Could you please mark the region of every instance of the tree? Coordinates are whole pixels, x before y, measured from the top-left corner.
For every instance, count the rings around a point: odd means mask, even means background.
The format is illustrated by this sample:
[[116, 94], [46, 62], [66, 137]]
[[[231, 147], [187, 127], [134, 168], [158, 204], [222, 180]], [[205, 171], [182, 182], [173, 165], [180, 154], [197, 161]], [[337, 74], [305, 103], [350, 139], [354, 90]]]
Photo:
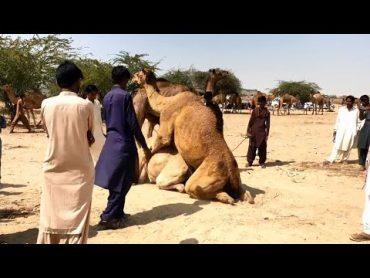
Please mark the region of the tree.
[[191, 76], [190, 70], [182, 70], [179, 69], [175, 70], [170, 70], [161, 77], [166, 79], [169, 81], [174, 84], [180, 84], [186, 86], [191, 90], [195, 89], [194, 88], [193, 82]]
[[[42, 38], [36, 35], [29, 39], [23, 39], [19, 38], [13, 39], [8, 36], [0, 36], [0, 85], [11, 84], [16, 91], [21, 92], [44, 89], [48, 91], [48, 95], [53, 95], [59, 92], [55, 80], [55, 68], [64, 60], [69, 59], [73, 59], [76, 55], [75, 49], [71, 47], [72, 40], [59, 38], [57, 35], [49, 35]], [[1, 89], [0, 99], [5, 101], [9, 113], [12, 106], [6, 95]]]
[[[224, 93], [225, 94], [231, 94], [235, 93], [239, 94], [241, 90], [241, 83], [239, 79], [231, 72], [230, 71], [230, 75], [223, 79], [218, 82], [217, 83], [215, 87], [215, 92], [216, 94], [220, 92]], [[191, 72], [191, 76], [193, 81], [194, 87], [198, 89], [205, 90], [206, 86], [207, 78], [208, 80], [209, 72], [207, 71], [202, 71], [192, 70]]]
[[135, 73], [145, 68], [151, 69], [154, 72], [160, 68], [156, 67], [159, 65], [160, 61], [156, 62], [152, 62], [144, 58], [145, 57], [149, 55], [147, 54], [140, 54], [130, 55], [130, 53], [126, 51], [120, 51], [113, 60], [113, 64], [122, 65], [123, 65], [128, 68], [131, 74]]
[[80, 68], [83, 73], [84, 77], [82, 81], [82, 89], [84, 89], [87, 85], [91, 84], [96, 85], [103, 96], [110, 90], [112, 86], [111, 75], [113, 65], [109, 63], [100, 61], [95, 59], [85, 58], [80, 58], [75, 61], [76, 65]]
[[274, 95], [278, 96], [282, 96], [286, 94], [288, 94], [299, 97], [300, 101], [302, 102], [306, 102], [310, 100], [310, 95], [317, 92], [322, 89], [316, 84], [317, 83], [302, 81], [279, 81], [279, 83], [278, 87], [271, 90], [270, 92]]
[[[209, 75], [209, 71], [199, 71], [192, 67], [187, 70], [181, 70], [179, 69], [175, 70], [171, 70], [162, 76], [164, 78], [175, 84], [180, 84], [184, 85], [188, 87], [192, 90], [194, 89], [198, 91], [205, 91], [206, 87], [206, 83]], [[229, 76], [221, 80], [217, 83], [215, 88], [216, 94], [221, 91], [226, 94], [240, 93], [241, 89], [241, 83], [239, 79], [232, 73]]]

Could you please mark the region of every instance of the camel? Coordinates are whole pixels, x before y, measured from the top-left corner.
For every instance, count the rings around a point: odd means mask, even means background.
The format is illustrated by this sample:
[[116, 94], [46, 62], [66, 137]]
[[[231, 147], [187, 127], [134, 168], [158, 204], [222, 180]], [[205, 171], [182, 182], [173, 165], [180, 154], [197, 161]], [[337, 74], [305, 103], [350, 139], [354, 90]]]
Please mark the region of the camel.
[[232, 114], [235, 110], [236, 113], [240, 113], [242, 104], [241, 98], [238, 93], [234, 93], [229, 95], [228, 103], [230, 104], [232, 111], [231, 109]]
[[[133, 98], [133, 102], [135, 111], [137, 116], [140, 127], [141, 128], [146, 118], [148, 120], [149, 124], [147, 135], [147, 138], [150, 138], [152, 136], [155, 125], [159, 124], [159, 114], [150, 109], [147, 98], [145, 90], [139, 89], [135, 94]], [[160, 90], [160, 94], [164, 96], [173, 96], [181, 92], [187, 91], [191, 92], [189, 88], [183, 85], [176, 84], [172, 84], [167, 80], [163, 78], [157, 80], [157, 85]]]
[[[139, 183], [143, 183], [147, 182], [156, 183], [160, 189], [169, 190], [176, 190], [183, 193], [185, 190], [184, 184], [189, 177], [190, 177], [191, 171], [177, 150], [173, 143], [171, 145], [163, 148], [153, 155], [148, 163], [143, 160], [144, 154], [143, 150], [139, 149], [140, 174]], [[222, 131], [223, 127], [222, 115], [219, 110], [214, 112], [215, 108], [212, 104], [208, 106], [215, 114], [218, 122], [216, 128]], [[208, 78], [206, 86], [208, 92], [214, 93], [215, 84], [223, 78]], [[153, 136], [147, 140], [148, 147], [152, 147], [154, 141]], [[224, 77], [228, 76], [224, 71], [223, 76]], [[158, 79], [156, 83], [158, 85]]]
[[[147, 97], [144, 89], [140, 89], [135, 95], [133, 99], [134, 107], [141, 128], [146, 118], [149, 122], [149, 126], [147, 134], [147, 138], [150, 138], [152, 136], [155, 125], [159, 123], [159, 114], [151, 109], [147, 102]], [[167, 80], [163, 78], [158, 78], [156, 84], [159, 89], [159, 93], [164, 96], [167, 97], [176, 95], [181, 92], [190, 92], [198, 96], [196, 92], [192, 91], [187, 87], [183, 85], [176, 84], [172, 84]], [[206, 91], [213, 92], [215, 91], [215, 84], [220, 80], [230, 74], [226, 71], [215, 69], [210, 69], [208, 77], [206, 84]]]
[[[138, 152], [139, 156], [140, 170], [139, 184], [148, 182], [158, 184], [159, 189], [168, 190], [176, 190], [179, 192], [185, 192], [184, 184], [189, 177], [191, 173], [190, 169], [172, 143], [171, 145], [160, 150], [152, 156], [147, 164], [144, 159], [145, 156], [142, 147]], [[147, 140], [148, 147], [152, 147], [156, 137], [155, 135]]]
[[[290, 115], [290, 109], [292, 106], [294, 104], [299, 102], [299, 98], [291, 95], [290, 94], [286, 94], [279, 99], [279, 104], [277, 108], [277, 115], [281, 115], [280, 110], [283, 106], [285, 104], [287, 105], [288, 115]], [[273, 115], [274, 113], [274, 106], [273, 108]], [[284, 116], [285, 114], [285, 108], [284, 110]]]
[[270, 102], [276, 97], [273, 95], [269, 95], [265, 93], [258, 91], [252, 98], [251, 105], [251, 109], [254, 109], [258, 104], [258, 98], [261, 96], [265, 96], [268, 104]]
[[[25, 109], [27, 116], [30, 122], [30, 113], [31, 113], [33, 120], [35, 129], [36, 128], [41, 124], [41, 120], [37, 125], [36, 122], [34, 113], [33, 109], [39, 109], [41, 108], [41, 104], [44, 99], [47, 97], [40, 92], [38, 91], [27, 91], [25, 94], [24, 103], [25, 101]], [[3, 86], [3, 90], [7, 95], [10, 101], [11, 101], [15, 106], [18, 100], [18, 99], [15, 94], [13, 87], [8, 84]]]
[[[326, 104], [328, 108], [328, 111], [331, 111], [331, 101], [329, 96], [322, 94], [319, 92], [318, 92], [315, 94], [310, 95], [311, 98], [310, 99], [313, 105], [313, 110], [312, 115], [313, 115], [315, 111], [317, 116], [317, 106], [319, 106], [319, 113], [321, 109], [321, 111], [323, 116], [323, 110], [324, 104]], [[306, 109], [306, 113], [307, 115], [307, 111]], [[344, 100], [345, 102], [345, 99]]]
[[164, 147], [168, 146], [173, 143], [180, 154], [193, 173], [187, 181], [185, 185], [185, 192], [193, 198], [204, 199], [216, 199], [223, 203], [230, 204], [234, 204], [236, 199], [247, 200], [252, 204], [254, 201], [250, 193], [242, 187], [238, 165], [232, 153], [224, 140], [223, 133], [216, 128], [217, 122], [216, 115], [193, 94], [188, 92], [183, 92], [171, 97], [164, 97], [159, 95], [154, 73], [146, 68], [141, 71], [134, 74], [133, 80], [145, 88], [151, 108], [155, 111], [160, 114], [160, 125], [157, 137], [152, 147], [152, 152], [154, 154]]
[[224, 112], [226, 101], [226, 95], [223, 93], [221, 92], [219, 93], [212, 98], [212, 100], [215, 104], [220, 105], [221, 103], [222, 108], [221, 108], [223, 113]]

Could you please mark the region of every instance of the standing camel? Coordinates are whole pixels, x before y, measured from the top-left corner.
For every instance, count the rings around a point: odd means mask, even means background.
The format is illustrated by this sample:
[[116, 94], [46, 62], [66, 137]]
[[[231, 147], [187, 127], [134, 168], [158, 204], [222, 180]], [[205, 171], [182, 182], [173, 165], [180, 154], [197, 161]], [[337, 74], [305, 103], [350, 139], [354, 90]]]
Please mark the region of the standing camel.
[[233, 204], [236, 199], [247, 200], [251, 203], [254, 202], [251, 194], [242, 187], [238, 165], [231, 151], [226, 143], [222, 132], [217, 129], [217, 119], [214, 113], [195, 96], [192, 93], [184, 92], [172, 97], [163, 97], [158, 93], [159, 89], [156, 85], [156, 80], [152, 71], [146, 69], [134, 74], [133, 80], [145, 88], [148, 97], [149, 103], [153, 110], [160, 114], [161, 121], [157, 137], [154, 143], [152, 151], [154, 153], [174, 142], [176, 148], [186, 163], [194, 172], [185, 184], [185, 190], [191, 197], [201, 199], [216, 199], [224, 203]]
[[[41, 124], [41, 120], [36, 124], [35, 116], [34, 114], [34, 109], [39, 109], [41, 108], [41, 104], [44, 99], [47, 97], [40, 92], [38, 91], [33, 91], [31, 92], [29, 91], [25, 93], [25, 95], [24, 100], [25, 104], [24, 108], [26, 112], [27, 116], [30, 122], [30, 113], [31, 113], [33, 120], [35, 129], [36, 128]], [[15, 94], [13, 87], [8, 84], [3, 86], [3, 90], [7, 95], [12, 104], [16, 105], [18, 99]]]
[[[139, 183], [143, 183], [149, 180], [149, 182], [156, 183], [160, 189], [168, 190], [172, 190], [174, 189], [180, 192], [186, 191], [184, 185], [192, 172], [182, 157], [178, 152], [173, 142], [170, 145], [162, 148], [152, 156], [148, 163], [145, 163], [143, 150], [139, 150], [140, 172], [140, 176]], [[217, 107], [211, 104], [208, 108], [213, 111], [216, 116], [216, 130], [223, 132], [223, 123], [222, 114]], [[215, 84], [221, 79], [208, 78], [206, 87], [209, 93], [214, 93]], [[152, 147], [156, 139], [157, 138], [150, 137], [147, 142], [149, 147]], [[227, 76], [226, 72], [223, 73], [223, 79]]]

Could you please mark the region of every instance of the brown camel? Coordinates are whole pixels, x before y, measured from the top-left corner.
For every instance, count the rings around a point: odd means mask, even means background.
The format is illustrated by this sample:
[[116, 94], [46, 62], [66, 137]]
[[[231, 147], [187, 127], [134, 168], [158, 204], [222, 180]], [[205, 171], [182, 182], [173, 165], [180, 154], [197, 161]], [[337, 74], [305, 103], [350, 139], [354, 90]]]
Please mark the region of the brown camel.
[[[153, 155], [148, 163], [143, 160], [144, 154], [143, 150], [139, 150], [140, 172], [140, 176], [139, 183], [151, 182], [157, 184], [160, 189], [171, 190], [175, 189], [180, 192], [184, 192], [185, 190], [184, 184], [189, 177], [191, 172], [184, 160], [177, 150], [173, 143], [171, 145], [163, 148]], [[223, 126], [222, 113], [219, 111], [215, 111], [218, 107], [215, 108], [211, 103], [208, 107], [215, 113], [217, 120], [217, 129], [223, 131]], [[207, 92], [214, 93], [215, 83], [222, 79], [222, 78], [208, 78], [206, 86]], [[150, 147], [154, 144], [153, 136], [147, 142]], [[228, 73], [223, 72], [223, 78], [226, 77]], [[213, 75], [213, 69], [209, 72]], [[156, 83], [158, 85], [158, 79]]]
[[222, 92], [221, 92], [217, 94], [212, 98], [212, 100], [215, 104], [220, 105], [221, 103], [222, 108], [221, 108], [223, 113], [224, 112], [226, 101], [226, 94], [225, 94]]
[[[25, 109], [27, 116], [30, 122], [30, 112], [31, 114], [34, 122], [34, 126], [35, 128], [41, 124], [41, 120], [37, 125], [36, 122], [34, 113], [33, 109], [39, 109], [41, 108], [41, 104], [44, 99], [47, 97], [40, 92], [38, 91], [27, 91], [25, 94], [24, 100], [25, 104]], [[11, 101], [15, 106], [18, 100], [18, 99], [15, 94], [13, 87], [8, 84], [3, 86], [3, 90], [7, 95], [10, 101]]]
[[[331, 109], [331, 101], [329, 96], [322, 94], [319, 92], [316, 93], [310, 95], [310, 99], [313, 105], [313, 110], [312, 115], [313, 115], [315, 111], [316, 116], [317, 114], [317, 105], [319, 108], [319, 113], [321, 109], [322, 114], [323, 116], [323, 108], [324, 104], [326, 104], [329, 110], [328, 111], [332, 110]], [[307, 108], [306, 110], [306, 115], [307, 113]]]
[[156, 140], [155, 140], [152, 151], [154, 153], [174, 142], [178, 151], [186, 163], [194, 172], [185, 184], [185, 190], [191, 197], [201, 199], [216, 199], [224, 203], [233, 204], [236, 199], [249, 200], [250, 204], [254, 202], [251, 194], [242, 187], [238, 165], [232, 153], [224, 140], [223, 133], [216, 128], [217, 122], [216, 115], [193, 94], [188, 92], [184, 92], [172, 97], [164, 97], [159, 94], [154, 74], [149, 70], [145, 69], [133, 75], [133, 80], [145, 88], [148, 96], [149, 103], [153, 110], [160, 113], [161, 122]]
[[[290, 115], [290, 109], [292, 106], [292, 105], [297, 103], [300, 101], [298, 97], [293, 96], [289, 94], [286, 94], [280, 98], [278, 107], [277, 108], [277, 115], [281, 115], [280, 110], [284, 105], [284, 103], [287, 107], [288, 113], [286, 114]], [[284, 108], [284, 116], [286, 111]], [[273, 113], [274, 115], [274, 110]]]
[[274, 99], [275, 97], [273, 95], [269, 95], [265, 93], [258, 91], [253, 97], [251, 103], [251, 109], [254, 109], [258, 104], [258, 98], [261, 96], [265, 96], [267, 101], [267, 103], [268, 103]]
[[234, 110], [236, 113], [240, 113], [242, 103], [241, 98], [238, 93], [234, 93], [229, 95], [228, 104], [229, 105], [231, 106], [231, 113], [234, 113]]

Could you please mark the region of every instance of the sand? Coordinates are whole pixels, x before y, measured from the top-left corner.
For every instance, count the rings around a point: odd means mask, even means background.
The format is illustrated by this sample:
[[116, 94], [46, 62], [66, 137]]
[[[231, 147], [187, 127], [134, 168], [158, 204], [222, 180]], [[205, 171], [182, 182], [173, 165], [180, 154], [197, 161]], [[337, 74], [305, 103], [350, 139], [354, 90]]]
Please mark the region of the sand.
[[[324, 168], [321, 164], [330, 153], [332, 146], [332, 132], [335, 121], [336, 112], [319, 115], [303, 115], [301, 111], [295, 111], [289, 116], [272, 116], [270, 137], [268, 143], [267, 168], [263, 169], [258, 166], [257, 160], [252, 167], [246, 167], [246, 153], [248, 145], [248, 139], [233, 151], [239, 165], [242, 182], [248, 186], [256, 197], [256, 204], [240, 203], [232, 206], [213, 201], [203, 201], [192, 199], [187, 195], [175, 192], [159, 190], [155, 185], [149, 184], [133, 186], [127, 196], [125, 212], [131, 214], [126, 228], [115, 230], [98, 231], [97, 226], [101, 212], [106, 206], [107, 191], [94, 187], [89, 243], [352, 243], [349, 239], [349, 234], [361, 231], [361, 218], [364, 201], [364, 193], [362, 189], [364, 177], [357, 164], [357, 150], [353, 148], [348, 165], [338, 164]], [[15, 128], [17, 133], [9, 134], [9, 127], [1, 133], [3, 143], [2, 178], [0, 188], [0, 243], [35, 243], [38, 229], [40, 188], [43, 181], [42, 166], [47, 140], [46, 135], [39, 130], [35, 133], [29, 135], [22, 127]], [[224, 134], [231, 151], [242, 141], [250, 115], [245, 112], [241, 114], [224, 114]]]

